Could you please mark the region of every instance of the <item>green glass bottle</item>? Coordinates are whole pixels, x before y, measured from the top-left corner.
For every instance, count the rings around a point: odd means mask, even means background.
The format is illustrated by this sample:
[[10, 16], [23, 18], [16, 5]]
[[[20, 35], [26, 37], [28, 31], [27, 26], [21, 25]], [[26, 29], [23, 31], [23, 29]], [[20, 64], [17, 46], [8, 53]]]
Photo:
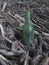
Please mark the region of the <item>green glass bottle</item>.
[[34, 36], [34, 31], [33, 26], [30, 21], [30, 11], [27, 10], [26, 13], [25, 18], [25, 22], [23, 28], [23, 38], [24, 44], [30, 46], [32, 43]]

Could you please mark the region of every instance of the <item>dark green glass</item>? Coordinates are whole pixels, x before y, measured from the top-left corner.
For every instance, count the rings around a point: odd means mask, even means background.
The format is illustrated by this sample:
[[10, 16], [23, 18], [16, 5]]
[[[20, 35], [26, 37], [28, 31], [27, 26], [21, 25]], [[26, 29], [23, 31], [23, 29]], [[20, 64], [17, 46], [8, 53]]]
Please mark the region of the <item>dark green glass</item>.
[[26, 11], [25, 20], [25, 22], [23, 28], [23, 40], [25, 45], [31, 45], [34, 37], [34, 31], [33, 26], [30, 21], [30, 11]]

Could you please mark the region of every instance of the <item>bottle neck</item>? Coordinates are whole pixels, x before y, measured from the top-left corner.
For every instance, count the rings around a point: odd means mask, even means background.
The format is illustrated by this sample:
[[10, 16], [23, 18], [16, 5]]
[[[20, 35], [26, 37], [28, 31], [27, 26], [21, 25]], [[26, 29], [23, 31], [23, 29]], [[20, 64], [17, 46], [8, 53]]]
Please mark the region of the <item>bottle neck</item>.
[[30, 12], [28, 10], [26, 13], [25, 19], [25, 23], [28, 23], [29, 25], [30, 21]]
[[30, 19], [25, 19], [25, 23], [30, 24]]

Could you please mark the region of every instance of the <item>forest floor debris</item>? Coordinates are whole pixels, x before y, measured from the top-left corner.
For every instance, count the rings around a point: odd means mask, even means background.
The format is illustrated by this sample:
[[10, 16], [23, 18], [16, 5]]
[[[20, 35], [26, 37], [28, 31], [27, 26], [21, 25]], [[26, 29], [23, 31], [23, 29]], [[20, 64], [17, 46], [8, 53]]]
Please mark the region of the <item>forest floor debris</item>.
[[[0, 3], [0, 65], [49, 65], [49, 0], [36, 0], [38, 1], [34, 0], [27, 1], [25, 0], [25, 1], [23, 0], [22, 0], [21, 4], [20, 2], [19, 4], [17, 0], [13, 1], [15, 0], [1, 0]], [[26, 10], [29, 10], [31, 14], [31, 22], [34, 27], [35, 32], [34, 33], [34, 38], [33, 42], [34, 46], [35, 47], [29, 46], [28, 47], [23, 44], [22, 35], [23, 27], [25, 20], [25, 18], [24, 20]], [[25, 49], [27, 47], [29, 50], [27, 53]]]

